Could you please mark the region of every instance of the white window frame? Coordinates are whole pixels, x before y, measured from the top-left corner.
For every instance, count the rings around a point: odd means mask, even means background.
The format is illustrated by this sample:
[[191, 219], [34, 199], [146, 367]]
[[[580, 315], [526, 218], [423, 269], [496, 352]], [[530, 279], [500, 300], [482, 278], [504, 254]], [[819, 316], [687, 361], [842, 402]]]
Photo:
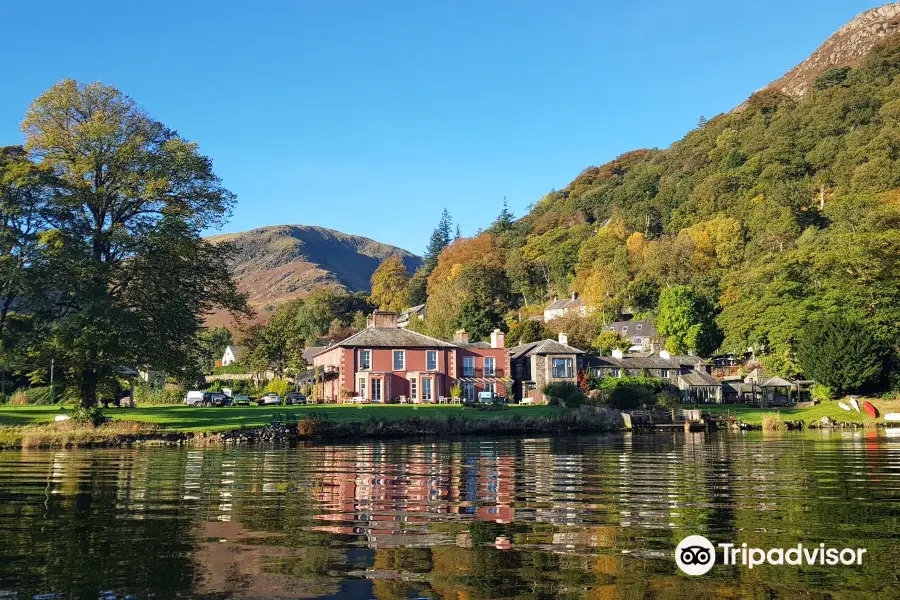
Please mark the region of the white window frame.
[[410, 387], [410, 398], [413, 400], [417, 399], [417, 392], [418, 394], [417, 385], [417, 377], [413, 377], [409, 379]]
[[[379, 378], [375, 378], [372, 380], [371, 401], [374, 402], [378, 402], [382, 401], [383, 395], [383, 380]], [[375, 393], [377, 388], [377, 394]]]
[[485, 385], [484, 391], [488, 391], [492, 393], [492, 397], [496, 396], [496, 383], [494, 382], [486, 382]]
[[463, 356], [463, 377], [475, 377], [475, 361], [474, 356]]
[[357, 391], [361, 398], [366, 398], [366, 377], [362, 377], [358, 379]]
[[671, 370], [669, 369], [661, 369], [661, 377], [665, 379], [667, 379], [671, 378]]
[[431, 371], [437, 371], [438, 365], [438, 355], [437, 351], [426, 351], [426, 370]]
[[493, 377], [495, 374], [495, 357], [484, 357], [484, 377]]
[[[372, 351], [364, 349], [359, 351], [359, 366], [361, 371], [367, 371], [371, 370], [372, 362]], [[368, 356], [367, 365], [363, 365], [363, 356]]]
[[612, 370], [612, 377], [619, 378], [621, 378], [621, 369], [619, 368], [615, 368], [613, 369]]
[[[570, 379], [574, 377], [574, 367], [572, 358], [566, 357], [551, 357], [551, 378], [556, 379]], [[563, 361], [565, 375], [557, 375], [555, 365], [556, 361]]]
[[434, 382], [433, 378], [427, 377], [423, 377], [422, 380], [422, 398], [421, 398], [423, 402], [430, 401], [434, 400]]
[[463, 396], [466, 401], [471, 402], [475, 402], [475, 387], [474, 383], [470, 382], [463, 382]]
[[[393, 350], [392, 355], [392, 371], [405, 371], [405, 350]], [[397, 366], [397, 357], [399, 356], [401, 360], [401, 364], [399, 368]]]

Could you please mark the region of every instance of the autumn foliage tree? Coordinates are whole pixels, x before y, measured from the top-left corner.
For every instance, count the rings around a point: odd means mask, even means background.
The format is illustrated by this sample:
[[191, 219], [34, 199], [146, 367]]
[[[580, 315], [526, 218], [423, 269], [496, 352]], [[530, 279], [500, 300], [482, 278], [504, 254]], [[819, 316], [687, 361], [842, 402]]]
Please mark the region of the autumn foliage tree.
[[409, 274], [400, 256], [395, 254], [382, 261], [371, 277], [371, 292], [370, 301], [381, 309], [399, 312], [405, 308], [410, 278]]

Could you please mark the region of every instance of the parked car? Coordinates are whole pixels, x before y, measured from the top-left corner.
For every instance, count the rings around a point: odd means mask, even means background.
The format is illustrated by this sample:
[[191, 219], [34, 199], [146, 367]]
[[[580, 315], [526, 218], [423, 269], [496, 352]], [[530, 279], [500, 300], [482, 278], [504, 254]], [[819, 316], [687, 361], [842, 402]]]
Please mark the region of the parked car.
[[233, 405], [233, 399], [229, 396], [221, 392], [212, 392], [210, 400], [210, 405], [215, 406], [220, 406], [225, 407]]
[[259, 398], [258, 403], [260, 406], [265, 405], [279, 405], [283, 404], [283, 400], [276, 392], [271, 392], [266, 394]]
[[233, 405], [237, 406], [239, 405], [243, 405], [250, 406], [250, 399], [249, 395], [243, 394], [236, 394], [233, 399]]
[[298, 392], [291, 392], [286, 395], [285, 400], [286, 404], [290, 405], [293, 404], [306, 404], [307, 400], [305, 396]]
[[202, 406], [204, 399], [204, 392], [200, 391], [192, 390], [187, 393], [184, 400], [184, 404], [191, 406]]

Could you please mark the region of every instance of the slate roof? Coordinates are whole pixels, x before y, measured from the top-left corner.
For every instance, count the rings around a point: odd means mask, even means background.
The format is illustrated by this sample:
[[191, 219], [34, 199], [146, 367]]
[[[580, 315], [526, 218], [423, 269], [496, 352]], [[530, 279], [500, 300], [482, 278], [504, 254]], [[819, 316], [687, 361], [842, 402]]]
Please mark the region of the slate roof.
[[685, 381], [688, 385], [700, 387], [705, 386], [719, 386], [722, 384], [709, 374], [703, 371], [692, 369], [691, 371], [679, 375], [680, 378]]
[[511, 358], [515, 359], [524, 356], [530, 356], [538, 354], [584, 354], [584, 352], [576, 348], [562, 344], [555, 340], [547, 339], [516, 346], [510, 349]]
[[329, 348], [329, 346], [312, 346], [310, 347], [306, 347], [302, 352], [302, 356], [304, 360], [308, 363], [312, 363], [314, 357], [320, 354]]
[[763, 388], [772, 387], [791, 387], [796, 384], [792, 382], [777, 376], [775, 376], [770, 378], [763, 383], [759, 384], [759, 387]]
[[340, 347], [362, 347], [366, 348], [373, 347], [426, 348], [451, 348], [456, 347], [454, 344], [405, 329], [395, 327], [383, 328], [369, 327], [335, 344]]
[[579, 298], [573, 299], [568, 298], [564, 299], [560, 299], [555, 301], [545, 308], [545, 310], [560, 310], [574, 308], [579, 308], [585, 305], [584, 304], [583, 300]]
[[425, 304], [421, 304], [416, 306], [411, 307], [399, 313], [397, 323], [402, 324], [408, 323], [413, 314], [420, 315], [424, 315]]
[[671, 355], [669, 359], [663, 358], [656, 353], [648, 355], [627, 355], [620, 359], [612, 356], [589, 356], [586, 360], [588, 367], [614, 367], [636, 369], [676, 369], [680, 367], [695, 367], [706, 363], [698, 357], [679, 355]]
[[639, 320], [637, 321], [622, 321], [611, 323], [606, 326], [606, 330], [614, 331], [622, 336], [626, 338], [639, 337], [649, 337], [653, 338], [658, 337], [658, 333], [653, 323], [649, 320]]
[[454, 342], [454, 346], [455, 345], [462, 348], [471, 348], [486, 349], [490, 349], [491, 347], [490, 343], [481, 341], [479, 342]]

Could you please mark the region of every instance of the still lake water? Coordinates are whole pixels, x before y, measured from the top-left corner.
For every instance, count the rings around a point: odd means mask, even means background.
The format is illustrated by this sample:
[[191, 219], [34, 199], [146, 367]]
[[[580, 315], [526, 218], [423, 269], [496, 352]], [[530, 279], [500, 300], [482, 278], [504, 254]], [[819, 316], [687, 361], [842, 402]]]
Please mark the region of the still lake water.
[[[368, 441], [278, 449], [220, 448], [0, 452], [0, 598], [418, 598], [704, 599], [709, 598], [900, 598], [900, 438], [883, 431], [841, 433], [603, 435], [567, 438]], [[689, 533], [762, 548], [825, 544], [869, 549], [862, 566], [756, 567], [715, 566], [706, 576], [691, 578], [680, 574], [673, 561], [674, 546]]]

